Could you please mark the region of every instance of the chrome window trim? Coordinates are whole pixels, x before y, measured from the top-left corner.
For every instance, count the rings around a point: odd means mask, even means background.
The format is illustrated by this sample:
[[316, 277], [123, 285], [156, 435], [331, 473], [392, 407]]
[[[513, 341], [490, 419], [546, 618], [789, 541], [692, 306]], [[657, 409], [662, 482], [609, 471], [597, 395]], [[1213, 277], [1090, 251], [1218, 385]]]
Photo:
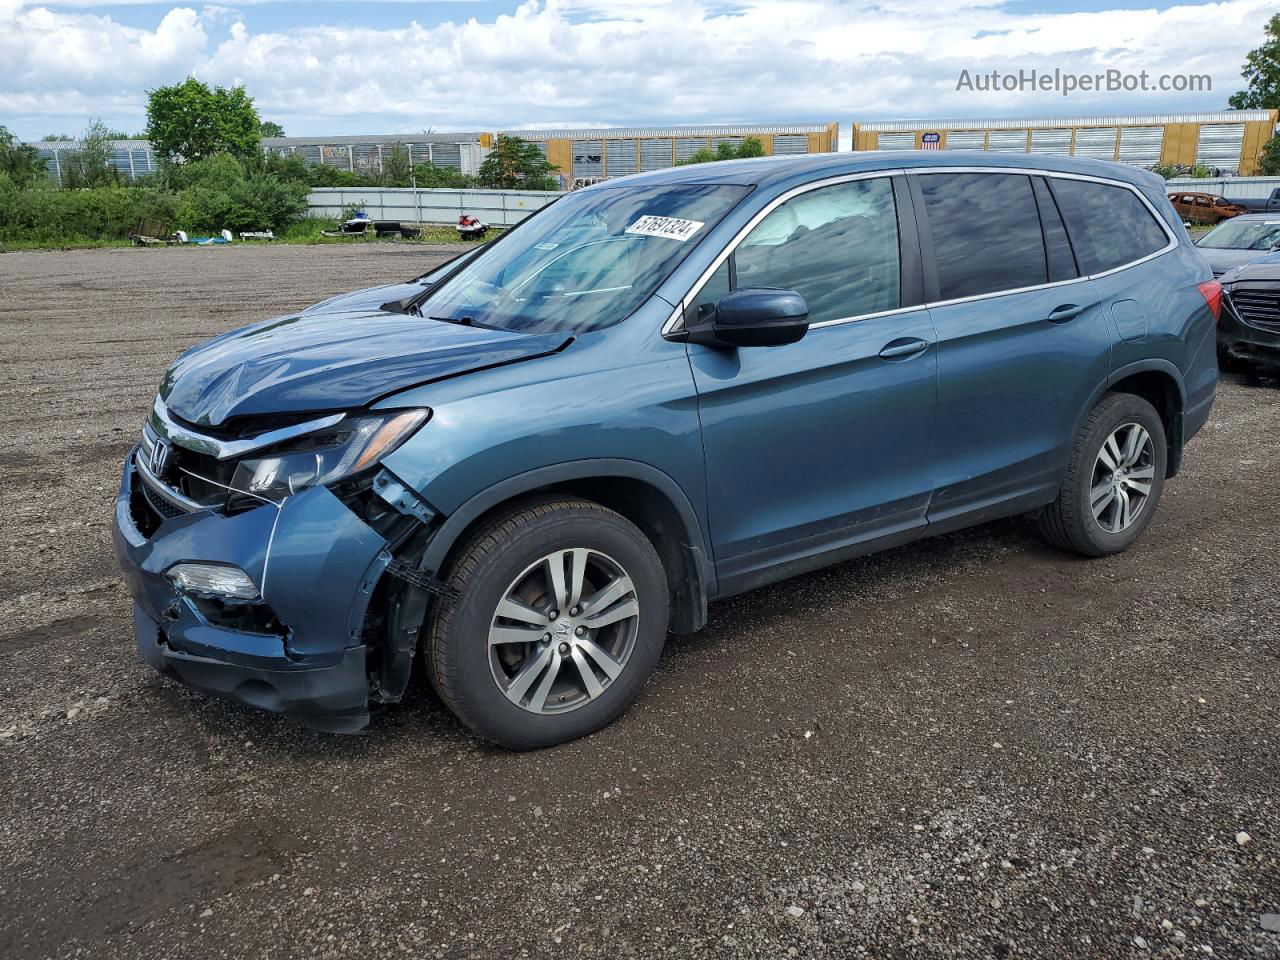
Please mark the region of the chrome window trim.
[[148, 422], [157, 435], [167, 438], [171, 442], [195, 452], [213, 455], [217, 460], [224, 460], [279, 443], [338, 423], [345, 417], [345, 413], [334, 414], [260, 434], [255, 437], [232, 441], [224, 441], [185, 428], [171, 419], [161, 398], [157, 396], [154, 402], [152, 415]]
[[1164, 247], [1142, 257], [1105, 271], [1064, 280], [946, 300], [931, 301], [890, 310], [833, 319], [811, 325], [811, 330], [924, 309], [946, 306], [1064, 286], [1105, 277], [1144, 263], [1176, 249], [1180, 242], [1172, 229], [1151, 203], [1134, 184], [1104, 177], [1048, 170], [1039, 168], [958, 165], [887, 169], [828, 178], [799, 186], [780, 195], [764, 207], [734, 235], [709, 266], [690, 287], [661, 329], [661, 335], [666, 337], [678, 331], [688, 302], [695, 298], [709, 279], [760, 221], [780, 205], [797, 196], [813, 190], [850, 181], [898, 175], [923, 175], [941, 173], [979, 173], [1014, 174], [1086, 181], [1127, 189], [1134, 193], [1169, 239]]
[[135, 454], [133, 459], [135, 469], [148, 488], [171, 504], [189, 513], [208, 511], [213, 508], [201, 504], [182, 495], [154, 476], [141, 458]]

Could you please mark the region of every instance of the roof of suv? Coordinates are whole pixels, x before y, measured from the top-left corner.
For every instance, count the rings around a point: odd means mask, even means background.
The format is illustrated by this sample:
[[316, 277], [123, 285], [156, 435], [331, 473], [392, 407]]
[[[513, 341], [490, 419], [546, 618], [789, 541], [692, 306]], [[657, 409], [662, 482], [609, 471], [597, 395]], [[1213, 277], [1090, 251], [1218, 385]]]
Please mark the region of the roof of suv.
[[[1114, 162], [1035, 154], [994, 154], [983, 151], [851, 151], [821, 154], [767, 157], [694, 164], [627, 176], [627, 184], [658, 185], [684, 183], [717, 183], [762, 186], [783, 182], [799, 182], [844, 174], [926, 167], [971, 167], [1033, 169], [1107, 178], [1165, 190], [1163, 179], [1150, 171]], [[588, 189], [606, 188], [619, 181], [609, 180]]]

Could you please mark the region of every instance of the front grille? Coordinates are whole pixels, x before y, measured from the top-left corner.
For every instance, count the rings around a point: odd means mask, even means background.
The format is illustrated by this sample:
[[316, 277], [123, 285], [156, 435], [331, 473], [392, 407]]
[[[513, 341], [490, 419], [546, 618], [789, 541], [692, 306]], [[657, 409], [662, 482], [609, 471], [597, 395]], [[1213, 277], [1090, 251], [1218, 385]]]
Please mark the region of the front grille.
[[151, 489], [150, 485], [146, 480], [142, 480], [141, 487], [148, 506], [163, 519], [171, 519], [184, 515], [185, 511], [167, 501]]
[[1271, 332], [1280, 333], [1280, 290], [1238, 289], [1230, 293], [1231, 300], [1242, 320], [1251, 326]]
[[[166, 489], [199, 507], [230, 513], [256, 506], [260, 501], [242, 494], [233, 493], [229, 490], [239, 459], [224, 460], [174, 444], [170, 448], [169, 457], [163, 477], [157, 479]], [[162, 517], [169, 518], [187, 512], [164, 499], [160, 494], [144, 482], [146, 502]], [[144, 464], [150, 464], [152, 450], [158, 438], [149, 423], [144, 428], [139, 457]]]
[[221, 461], [214, 457], [187, 449], [174, 444], [168, 479], [180, 493], [204, 506], [219, 508], [225, 506], [233, 477], [239, 460]]

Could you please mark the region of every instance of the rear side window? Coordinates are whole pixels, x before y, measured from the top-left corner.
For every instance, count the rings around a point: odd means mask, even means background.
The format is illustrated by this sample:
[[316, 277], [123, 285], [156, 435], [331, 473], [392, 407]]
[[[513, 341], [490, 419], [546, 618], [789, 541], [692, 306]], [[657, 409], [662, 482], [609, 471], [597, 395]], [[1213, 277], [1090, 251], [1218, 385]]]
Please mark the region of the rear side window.
[[1168, 237], [1144, 203], [1129, 189], [1093, 182], [1052, 177], [1049, 182], [1065, 221], [1080, 268], [1085, 274], [1095, 274], [1119, 267], [1154, 253], [1169, 244]]
[[948, 300], [1039, 285], [1047, 282], [1046, 252], [1030, 176], [1018, 174], [951, 173], [920, 175], [919, 180], [934, 249], [940, 299]]

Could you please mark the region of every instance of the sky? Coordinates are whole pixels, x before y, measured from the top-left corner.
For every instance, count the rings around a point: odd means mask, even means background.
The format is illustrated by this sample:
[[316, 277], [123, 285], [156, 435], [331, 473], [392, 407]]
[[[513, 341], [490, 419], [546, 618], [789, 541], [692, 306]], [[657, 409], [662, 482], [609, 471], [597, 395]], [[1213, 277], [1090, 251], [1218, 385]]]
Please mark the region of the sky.
[[[27, 141], [55, 133], [75, 134], [96, 118], [131, 133], [145, 127], [146, 90], [193, 75], [211, 84], [246, 86], [261, 115], [296, 136], [726, 123], [839, 122], [846, 145], [851, 122], [879, 119], [1005, 117], [1219, 110], [1242, 84], [1240, 69], [1248, 50], [1259, 45], [1277, 0], [1166, 3], [1123, 0], [740, 0], [362, 0], [228, 0], [219, 4], [0, 0], [0, 123]], [[960, 74], [1056, 69], [1074, 73], [1205, 74], [1213, 89], [1196, 93], [989, 91], [956, 88]]]

